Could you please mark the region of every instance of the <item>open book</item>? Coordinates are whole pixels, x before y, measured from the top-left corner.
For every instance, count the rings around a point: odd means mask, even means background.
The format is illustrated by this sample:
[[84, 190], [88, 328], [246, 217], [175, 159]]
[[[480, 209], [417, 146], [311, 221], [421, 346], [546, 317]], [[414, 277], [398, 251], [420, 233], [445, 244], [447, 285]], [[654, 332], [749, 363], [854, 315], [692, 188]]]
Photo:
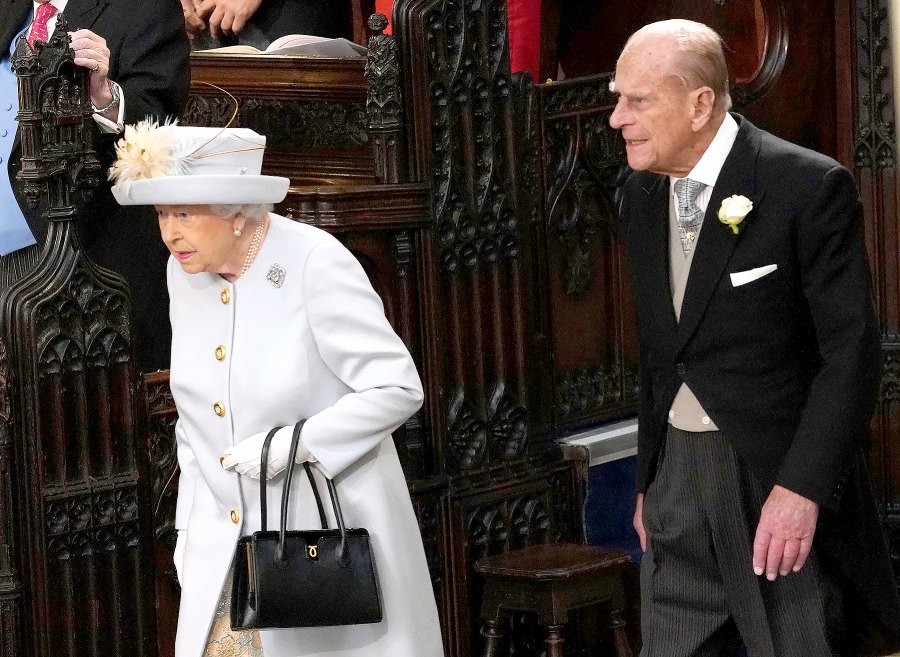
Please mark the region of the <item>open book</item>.
[[347, 58], [361, 58], [366, 56], [367, 49], [343, 38], [330, 38], [308, 35], [292, 34], [283, 36], [275, 40], [263, 51], [249, 45], [234, 45], [198, 51], [213, 54], [236, 54], [298, 56], [306, 57]]

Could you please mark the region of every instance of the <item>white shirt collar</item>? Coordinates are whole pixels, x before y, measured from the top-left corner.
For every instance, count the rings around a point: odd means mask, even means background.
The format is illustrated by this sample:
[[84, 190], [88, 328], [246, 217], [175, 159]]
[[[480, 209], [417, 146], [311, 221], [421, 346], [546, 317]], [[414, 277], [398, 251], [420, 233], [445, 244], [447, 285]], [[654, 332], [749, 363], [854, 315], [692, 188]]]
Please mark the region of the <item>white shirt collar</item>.
[[710, 187], [714, 187], [725, 161], [731, 150], [736, 139], [739, 127], [737, 123], [730, 113], [726, 113], [726, 116], [709, 146], [687, 177]]
[[[50, 0], [50, 4], [57, 8], [59, 14], [65, 9], [65, 8], [69, 0]], [[37, 11], [41, 3], [34, 0], [33, 5], [34, 15]]]

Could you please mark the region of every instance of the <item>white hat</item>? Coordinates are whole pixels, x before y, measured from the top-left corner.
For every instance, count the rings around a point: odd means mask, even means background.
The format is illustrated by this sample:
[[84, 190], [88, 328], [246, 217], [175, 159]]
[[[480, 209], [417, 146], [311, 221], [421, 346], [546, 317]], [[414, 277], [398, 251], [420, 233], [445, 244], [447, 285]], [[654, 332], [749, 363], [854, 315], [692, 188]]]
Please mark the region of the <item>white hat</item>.
[[276, 203], [285, 199], [290, 181], [283, 177], [260, 175], [265, 145], [265, 137], [249, 129], [185, 127], [146, 120], [126, 127], [124, 136], [116, 145], [117, 158], [109, 172], [109, 178], [117, 183], [112, 187], [113, 194], [120, 205], [190, 205]]

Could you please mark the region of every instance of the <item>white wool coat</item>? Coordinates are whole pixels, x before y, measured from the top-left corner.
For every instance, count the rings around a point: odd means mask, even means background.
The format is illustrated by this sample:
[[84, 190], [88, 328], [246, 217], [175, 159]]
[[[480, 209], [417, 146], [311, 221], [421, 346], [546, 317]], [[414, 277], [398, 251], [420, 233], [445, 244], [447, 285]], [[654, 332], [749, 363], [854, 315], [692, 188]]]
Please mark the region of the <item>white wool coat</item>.
[[[219, 458], [228, 446], [278, 425], [289, 428], [301, 418], [308, 418], [300, 439], [317, 461], [316, 470], [335, 478], [347, 527], [365, 527], [370, 532], [383, 603], [383, 621], [375, 625], [260, 631], [265, 657], [439, 657], [443, 655], [437, 611], [419, 529], [391, 433], [422, 405], [421, 383], [409, 353], [385, 318], [382, 304], [354, 256], [327, 232], [271, 214], [269, 231], [251, 268], [233, 284], [212, 273], [186, 274], [173, 258], [167, 264], [173, 333], [171, 385], [179, 416], [176, 431], [180, 476], [175, 527], [187, 531], [182, 593], [176, 641], [175, 657], [201, 657], [238, 538], [260, 529], [258, 481], [222, 470]], [[295, 476], [291, 492], [291, 528], [318, 528], [318, 514], [305, 476]], [[268, 485], [268, 526], [277, 528], [283, 473]], [[320, 477], [320, 491], [328, 498]]]

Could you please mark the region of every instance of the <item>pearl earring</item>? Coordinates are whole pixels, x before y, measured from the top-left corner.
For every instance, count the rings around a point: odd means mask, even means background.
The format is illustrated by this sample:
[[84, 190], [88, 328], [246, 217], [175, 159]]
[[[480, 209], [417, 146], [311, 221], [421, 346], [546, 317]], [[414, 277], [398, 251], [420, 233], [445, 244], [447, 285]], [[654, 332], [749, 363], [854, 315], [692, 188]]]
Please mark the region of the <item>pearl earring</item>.
[[242, 233], [241, 229], [236, 227], [233, 232], [233, 233], [235, 237], [239, 237], [243, 234]]

